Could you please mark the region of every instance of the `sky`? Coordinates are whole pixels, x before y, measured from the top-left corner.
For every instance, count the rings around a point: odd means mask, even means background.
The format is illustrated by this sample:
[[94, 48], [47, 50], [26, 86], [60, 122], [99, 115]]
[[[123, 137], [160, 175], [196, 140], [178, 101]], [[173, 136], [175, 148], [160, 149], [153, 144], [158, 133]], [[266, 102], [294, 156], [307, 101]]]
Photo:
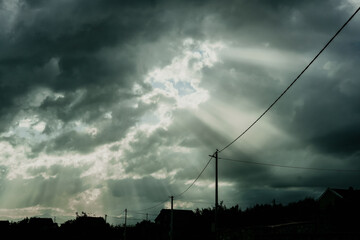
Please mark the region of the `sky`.
[[[216, 149], [222, 149], [246, 129], [289, 85], [360, 5], [358, 0], [301, 1], [267, 0], [192, 1], [38, 0], [0, 0], [0, 219], [16, 219], [35, 216], [54, 217], [60, 222], [75, 216], [76, 212], [97, 216], [107, 215], [114, 224], [123, 222], [124, 209], [128, 209], [128, 218], [142, 219], [147, 212], [152, 220], [161, 208], [169, 208], [169, 196], [183, 195], [173, 200], [176, 209], [194, 209], [214, 206], [215, 167], [213, 159], [198, 180], [184, 193], [205, 166]], [[219, 180], [219, 199], [227, 206], [239, 205], [242, 209], [258, 204], [276, 202], [284, 204], [310, 197], [318, 198], [327, 187], [342, 188], [360, 188], [359, 172], [315, 170], [309, 168], [344, 170], [360, 170], [360, 93], [360, 17], [358, 13], [296, 83], [264, 117], [242, 137], [219, 154]], [[225, 158], [240, 161], [308, 168], [286, 168], [225, 160]]]

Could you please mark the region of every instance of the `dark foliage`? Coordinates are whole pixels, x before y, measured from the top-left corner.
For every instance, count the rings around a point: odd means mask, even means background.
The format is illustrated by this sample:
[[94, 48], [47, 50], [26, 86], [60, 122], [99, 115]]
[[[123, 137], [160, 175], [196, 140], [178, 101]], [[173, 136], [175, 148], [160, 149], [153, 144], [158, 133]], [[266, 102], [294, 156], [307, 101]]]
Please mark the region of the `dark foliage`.
[[[276, 204], [275, 200], [270, 204], [257, 205], [243, 210], [237, 205], [229, 208], [221, 202], [218, 209], [218, 229], [220, 239], [338, 239], [357, 239], [360, 235], [358, 221], [354, 221], [352, 217], [358, 217], [360, 207], [349, 205], [336, 206], [321, 210], [317, 201], [310, 198], [306, 199], [286, 205]], [[124, 226], [114, 226], [106, 223], [104, 219], [99, 217], [90, 217], [84, 214], [59, 226], [53, 223], [51, 219], [26, 218], [18, 222], [1, 221], [0, 228], [4, 236], [10, 236], [14, 239], [88, 239], [98, 238], [105, 239], [126, 239], [130, 240], [143, 239], [165, 240], [169, 238], [169, 227], [149, 221], [142, 221], [133, 226], [128, 226], [125, 230]], [[210, 208], [196, 209], [191, 223], [192, 227], [185, 229], [174, 228], [174, 240], [181, 239], [214, 239], [214, 229], [215, 207]]]

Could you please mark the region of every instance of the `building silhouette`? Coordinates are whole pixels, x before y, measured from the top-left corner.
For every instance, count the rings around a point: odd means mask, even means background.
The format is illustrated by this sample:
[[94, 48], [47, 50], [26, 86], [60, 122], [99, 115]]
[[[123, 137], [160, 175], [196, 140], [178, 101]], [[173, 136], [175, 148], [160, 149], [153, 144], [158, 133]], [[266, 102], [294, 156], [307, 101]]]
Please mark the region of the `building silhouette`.
[[320, 208], [324, 210], [330, 208], [339, 208], [346, 207], [357, 208], [360, 203], [360, 190], [356, 190], [351, 187], [347, 188], [349, 189], [327, 188], [325, 191], [318, 199]]
[[[190, 210], [183, 210], [173, 209], [173, 240], [184, 239], [194, 239], [197, 234], [197, 225], [194, 212]], [[170, 239], [171, 223], [171, 209], [162, 209], [157, 217], [156, 216], [155, 222], [161, 230], [161, 240]]]

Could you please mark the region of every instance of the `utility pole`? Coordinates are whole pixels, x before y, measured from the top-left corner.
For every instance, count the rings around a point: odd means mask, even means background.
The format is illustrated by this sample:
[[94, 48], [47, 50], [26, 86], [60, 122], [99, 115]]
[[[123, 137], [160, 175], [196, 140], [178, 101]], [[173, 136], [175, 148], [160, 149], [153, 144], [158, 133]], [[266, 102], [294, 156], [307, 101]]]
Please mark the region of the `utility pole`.
[[105, 218], [104, 219], [106, 224], [107, 220], [107, 214], [105, 214]]
[[215, 156], [215, 190], [215, 234], [216, 240], [220, 239], [219, 238], [218, 229], [218, 149], [216, 149]]
[[171, 219], [170, 226], [170, 240], [173, 240], [173, 202], [174, 196], [169, 197], [171, 198], [171, 217], [170, 221]]
[[126, 234], [127, 220], [127, 209], [125, 209], [125, 215], [124, 230], [124, 240], [126, 240]]
[[209, 155], [210, 157], [215, 158], [215, 212], [214, 223], [212, 231], [216, 232], [215, 233], [215, 239], [217, 240], [219, 239], [218, 228], [218, 154], [219, 150], [217, 148], [216, 151], [213, 155]]

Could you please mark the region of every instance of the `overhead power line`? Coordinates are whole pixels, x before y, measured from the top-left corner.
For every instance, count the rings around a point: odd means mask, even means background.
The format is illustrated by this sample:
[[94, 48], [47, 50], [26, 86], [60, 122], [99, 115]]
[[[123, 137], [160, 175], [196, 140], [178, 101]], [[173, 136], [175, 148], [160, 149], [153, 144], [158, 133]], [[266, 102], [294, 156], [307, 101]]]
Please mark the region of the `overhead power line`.
[[240, 160], [225, 158], [218, 158], [222, 160], [230, 161], [247, 164], [261, 165], [266, 166], [277, 167], [288, 168], [299, 169], [308, 170], [323, 171], [327, 171], [344, 172], [360, 172], [360, 170], [352, 169], [338, 169], [320, 168], [308, 167], [292, 166], [275, 164], [259, 162], [255, 162], [251, 161]]
[[[360, 9], [360, 6], [354, 13], [343, 25], [318, 53], [311, 61], [302, 71], [291, 83], [275, 100], [254, 122], [237, 137], [218, 152], [219, 153], [223, 151], [229, 147], [234, 143], [255, 125], [281, 98], [295, 83], [310, 66], [327, 47], [333, 40], [351, 20], [357, 13]], [[254, 162], [238, 160], [223, 158], [219, 158], [219, 159], [244, 163], [262, 165], [277, 167], [292, 168], [312, 170], [336, 171], [358, 172], [359, 170], [350, 170], [332, 169], [314, 168], [298, 167], [292, 166], [288, 166], [273, 164]], [[205, 166], [199, 174], [191, 184], [182, 192], [172, 197], [178, 198], [184, 194], [193, 186], [203, 173], [210, 163], [213, 157], [212, 155], [209, 160]], [[140, 212], [149, 210], [158, 207], [168, 201], [167, 199], [153, 206], [135, 211]]]
[[268, 112], [280, 99], [295, 83], [310, 66], [318, 57], [328, 46], [334, 39], [343, 29], [351, 20], [357, 13], [360, 9], [360, 6], [334, 35], [318, 53], [311, 61], [302, 71], [291, 83], [275, 100], [255, 121], [237, 137], [227, 145], [220, 150], [219, 153], [223, 151], [230, 146], [246, 133], [248, 131]]
[[[213, 157], [211, 157], [199, 174], [196, 178], [184, 191], [179, 194], [175, 195], [174, 197], [178, 198], [179, 197], [186, 193], [195, 183], [200, 177], [203, 173], [210, 163]], [[168, 201], [168, 197], [167, 199], [153, 206], [146, 208], [142, 209], [130, 210], [133, 212], [143, 212], [152, 209], [156, 208]]]
[[195, 183], [200, 177], [205, 170], [207, 168], [211, 161], [213, 157], [209, 157], [211, 158], [209, 160], [205, 166], [196, 178], [184, 191], [179, 194], [174, 196], [175, 197], [177, 198], [181, 196], [187, 192]]

